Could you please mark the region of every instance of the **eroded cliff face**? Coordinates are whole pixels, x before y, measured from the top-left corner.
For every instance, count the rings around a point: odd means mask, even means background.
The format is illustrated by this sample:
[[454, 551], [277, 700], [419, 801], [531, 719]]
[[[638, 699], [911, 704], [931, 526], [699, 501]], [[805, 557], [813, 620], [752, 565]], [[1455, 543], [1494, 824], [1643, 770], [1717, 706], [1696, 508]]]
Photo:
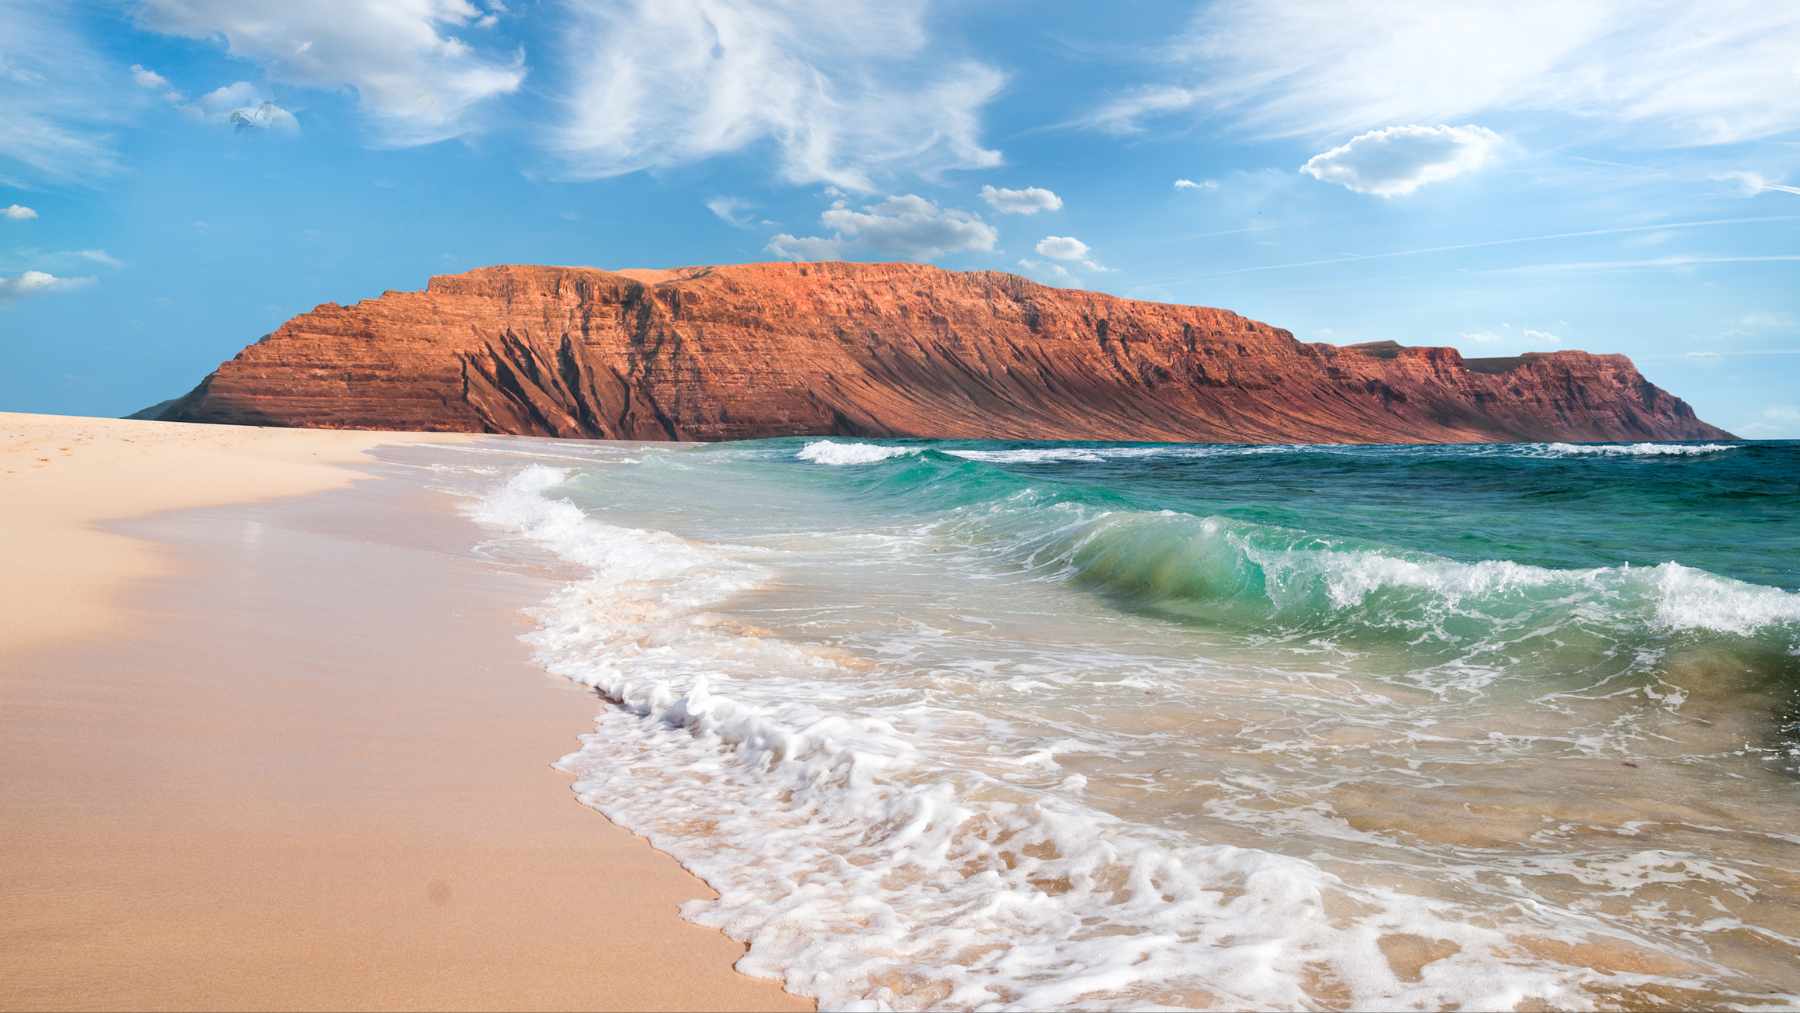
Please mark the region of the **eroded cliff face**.
[[1454, 349], [1376, 345], [1341, 347], [1297, 342], [1290, 333], [1222, 310], [1144, 302], [1054, 288], [997, 272], [956, 272], [912, 264], [782, 263], [645, 271], [503, 265], [431, 280], [425, 292], [393, 292], [347, 307], [329, 303], [288, 321], [159, 412], [165, 419], [310, 427], [487, 432], [592, 438], [714, 440], [791, 435], [839, 435], [1249, 442], [1419, 442], [1729, 438], [1697, 418], [1687, 404], [1646, 381], [1626, 357], [1568, 351], [1499, 359], [1463, 359]]

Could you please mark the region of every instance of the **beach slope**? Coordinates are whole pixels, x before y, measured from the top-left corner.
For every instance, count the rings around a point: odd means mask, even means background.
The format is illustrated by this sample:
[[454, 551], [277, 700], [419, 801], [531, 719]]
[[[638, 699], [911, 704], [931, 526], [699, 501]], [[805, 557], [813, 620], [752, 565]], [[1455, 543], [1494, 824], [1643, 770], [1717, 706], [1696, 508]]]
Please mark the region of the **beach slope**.
[[519, 610], [551, 585], [527, 568], [498, 569], [469, 552], [480, 535], [428, 484], [428, 467], [379, 461], [368, 452], [426, 454], [422, 437], [383, 433], [334, 433], [0, 414], [0, 548], [6, 559], [0, 627], [0, 868], [0, 1008], [530, 1008], [691, 1009], [806, 1008], [799, 1000], [730, 969], [742, 946], [678, 918], [677, 906], [707, 889], [647, 844], [577, 804], [552, 764], [591, 724], [596, 701], [536, 669], [515, 636], [526, 627]]

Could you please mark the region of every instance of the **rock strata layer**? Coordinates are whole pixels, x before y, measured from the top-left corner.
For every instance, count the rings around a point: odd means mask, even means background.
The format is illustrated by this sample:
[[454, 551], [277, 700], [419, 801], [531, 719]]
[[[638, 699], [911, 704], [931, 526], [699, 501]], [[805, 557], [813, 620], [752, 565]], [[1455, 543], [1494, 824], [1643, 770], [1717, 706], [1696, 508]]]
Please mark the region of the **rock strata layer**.
[[1625, 356], [1563, 351], [1499, 359], [1464, 359], [1454, 348], [1302, 343], [1286, 331], [1224, 310], [1146, 302], [1044, 286], [1007, 273], [950, 271], [913, 264], [781, 263], [649, 271], [503, 265], [432, 279], [424, 292], [393, 292], [349, 306], [327, 304], [296, 317], [222, 365], [185, 396], [147, 410], [163, 419], [308, 427], [480, 432], [616, 439], [715, 440], [796, 435], [1237, 442], [1431, 442], [1730, 438], [1683, 402], [1647, 381]]

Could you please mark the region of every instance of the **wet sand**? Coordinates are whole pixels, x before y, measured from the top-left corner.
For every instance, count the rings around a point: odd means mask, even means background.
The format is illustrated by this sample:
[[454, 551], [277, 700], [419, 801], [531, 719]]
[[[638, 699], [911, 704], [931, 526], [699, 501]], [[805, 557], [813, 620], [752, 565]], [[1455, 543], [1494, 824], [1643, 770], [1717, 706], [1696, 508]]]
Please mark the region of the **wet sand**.
[[527, 627], [518, 609], [547, 593], [551, 574], [498, 568], [470, 554], [480, 536], [406, 459], [418, 449], [366, 458], [364, 450], [455, 438], [246, 429], [0, 415], [0, 549], [6, 556], [0, 640], [0, 844], [0, 1008], [557, 1008], [664, 1009], [806, 1008], [808, 1004], [730, 969], [742, 946], [678, 918], [676, 906], [707, 888], [644, 842], [577, 804], [552, 763], [592, 726], [594, 698], [536, 670], [515, 635]]

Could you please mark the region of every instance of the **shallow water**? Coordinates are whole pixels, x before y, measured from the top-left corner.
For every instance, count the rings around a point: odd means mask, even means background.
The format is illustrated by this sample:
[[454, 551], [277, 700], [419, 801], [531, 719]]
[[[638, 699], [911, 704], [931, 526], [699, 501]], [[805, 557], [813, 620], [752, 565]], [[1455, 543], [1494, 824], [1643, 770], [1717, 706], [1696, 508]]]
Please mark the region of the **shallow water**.
[[581, 750], [564, 759], [584, 800], [673, 853], [721, 892], [686, 913], [752, 943], [742, 966], [834, 1007], [1445, 1007], [1791, 1005], [1800, 1000], [1800, 444], [1260, 447], [773, 440], [705, 447], [497, 441], [470, 452], [471, 511], [496, 531], [495, 553], [550, 553], [588, 573], [540, 607], [532, 640], [547, 669], [596, 688], [608, 702]]

